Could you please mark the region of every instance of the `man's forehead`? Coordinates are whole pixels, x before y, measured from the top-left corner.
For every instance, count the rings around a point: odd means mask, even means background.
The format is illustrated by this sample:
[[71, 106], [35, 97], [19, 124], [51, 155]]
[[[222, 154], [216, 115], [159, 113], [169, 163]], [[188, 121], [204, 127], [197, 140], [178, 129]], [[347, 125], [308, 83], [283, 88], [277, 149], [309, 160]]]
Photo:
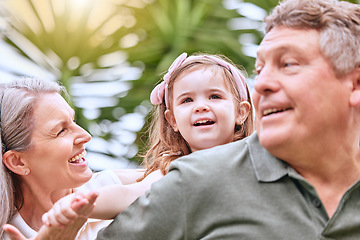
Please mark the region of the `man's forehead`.
[[308, 30], [294, 29], [283, 27], [278, 27], [273, 29], [265, 35], [264, 39], [260, 44], [257, 50], [257, 59], [261, 59], [270, 53], [281, 54], [290, 51], [297, 53], [302, 53], [306, 49], [313, 48], [314, 46], [319, 47], [319, 33], [315, 30]]

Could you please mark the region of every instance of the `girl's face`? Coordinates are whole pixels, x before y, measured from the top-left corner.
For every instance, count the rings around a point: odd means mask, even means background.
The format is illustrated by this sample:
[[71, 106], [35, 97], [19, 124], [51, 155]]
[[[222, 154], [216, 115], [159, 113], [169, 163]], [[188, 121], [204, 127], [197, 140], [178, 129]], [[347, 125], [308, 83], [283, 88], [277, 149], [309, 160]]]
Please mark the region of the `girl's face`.
[[165, 116], [170, 125], [173, 127], [174, 131], [179, 131], [188, 144], [192, 152], [213, 147], [219, 145], [228, 143], [233, 141], [235, 124], [241, 124], [249, 113], [249, 104], [246, 102], [239, 104], [237, 109], [234, 104], [234, 98], [230, 88], [223, 76], [211, 67], [197, 68], [190, 72], [186, 72], [179, 76], [174, 82], [172, 100], [172, 109], [165, 112]]
[[88, 181], [92, 175], [92, 171], [88, 168], [88, 164], [84, 157], [85, 153], [85, 149], [84, 144], [88, 142], [91, 138], [89, 134], [74, 122], [74, 111], [58, 93], [50, 93], [42, 95], [34, 110], [34, 116], [35, 126], [32, 135], [32, 144], [29, 150], [20, 154], [22, 161], [27, 165], [30, 170], [30, 174], [26, 177], [31, 185], [31, 182], [40, 191], [46, 191], [51, 192], [58, 190], [77, 187]]

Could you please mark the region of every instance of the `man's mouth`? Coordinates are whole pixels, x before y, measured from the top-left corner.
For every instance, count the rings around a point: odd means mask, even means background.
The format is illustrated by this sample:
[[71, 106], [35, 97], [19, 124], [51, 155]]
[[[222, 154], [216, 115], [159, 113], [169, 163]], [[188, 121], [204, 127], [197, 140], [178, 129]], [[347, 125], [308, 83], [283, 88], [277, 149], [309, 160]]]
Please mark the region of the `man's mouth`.
[[69, 163], [79, 163], [84, 161], [84, 156], [86, 155], [86, 151], [84, 150], [83, 152], [73, 157], [69, 160]]
[[289, 108], [268, 108], [270, 109], [265, 109], [263, 112], [263, 116], [267, 116], [272, 114], [281, 112], [291, 109]]
[[194, 124], [194, 126], [198, 126], [211, 125], [215, 123], [214, 121], [210, 120], [198, 120], [200, 121], [196, 121]]

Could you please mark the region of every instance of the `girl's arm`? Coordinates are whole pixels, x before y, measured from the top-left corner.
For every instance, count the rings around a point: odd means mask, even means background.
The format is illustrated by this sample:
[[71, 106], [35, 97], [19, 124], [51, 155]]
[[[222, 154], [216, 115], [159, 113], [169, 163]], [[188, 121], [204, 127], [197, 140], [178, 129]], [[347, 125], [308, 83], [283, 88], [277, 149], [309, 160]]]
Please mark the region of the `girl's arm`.
[[141, 178], [144, 175], [145, 169], [115, 169], [117, 170], [113, 170], [118, 177], [124, 185], [132, 184], [137, 182], [137, 179]]
[[152, 184], [162, 178], [163, 176], [159, 169], [149, 175], [143, 180], [132, 184], [124, 185], [117, 185], [117, 184], [104, 187], [98, 189], [99, 195], [96, 201], [96, 205], [90, 217], [92, 218], [105, 219], [112, 219], [126, 208], [140, 196], [150, 189]]
[[82, 201], [83, 197], [77, 193], [69, 195], [56, 202], [51, 210], [43, 215], [43, 223], [49, 226], [53, 226], [63, 228], [67, 226], [77, 219], [83, 217], [83, 215], [89, 216], [90, 218], [107, 219], [112, 219], [127, 207], [140, 196], [144, 194], [152, 186], [150, 185], [163, 177], [162, 173], [158, 170], [148, 175], [143, 181], [127, 185], [116, 184], [100, 188], [97, 191], [98, 196], [96, 200], [94, 208], [90, 215], [88, 210], [81, 212], [73, 210], [73, 204], [78, 201]]

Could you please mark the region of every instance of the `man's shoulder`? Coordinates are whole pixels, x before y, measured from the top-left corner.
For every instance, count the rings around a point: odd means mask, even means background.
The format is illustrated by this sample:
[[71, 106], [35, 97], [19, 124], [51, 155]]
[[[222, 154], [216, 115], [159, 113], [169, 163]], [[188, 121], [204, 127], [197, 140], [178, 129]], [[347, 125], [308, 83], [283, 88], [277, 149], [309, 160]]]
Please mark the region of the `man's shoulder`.
[[182, 169], [190, 168], [191, 169], [197, 169], [198, 172], [201, 168], [205, 171], [214, 168], [226, 168], [241, 161], [245, 161], [249, 160], [249, 151], [247, 138], [240, 140], [226, 144], [207, 149], [197, 151], [188, 155], [179, 158], [172, 163], [169, 170], [177, 169], [181, 168]]

